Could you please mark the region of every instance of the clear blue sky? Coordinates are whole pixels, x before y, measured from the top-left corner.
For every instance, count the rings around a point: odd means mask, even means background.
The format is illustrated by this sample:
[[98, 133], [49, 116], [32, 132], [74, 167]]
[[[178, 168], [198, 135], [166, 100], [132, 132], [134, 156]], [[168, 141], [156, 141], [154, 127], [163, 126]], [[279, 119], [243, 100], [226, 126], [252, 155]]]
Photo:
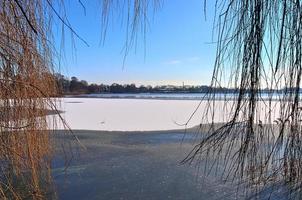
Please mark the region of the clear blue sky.
[[[125, 29], [118, 17], [113, 17], [107, 31], [107, 35], [104, 46], [101, 43], [101, 28], [100, 3], [96, 0], [82, 0], [86, 8], [86, 16], [83, 9], [79, 3], [70, 2], [66, 4], [67, 14], [70, 22], [76, 31], [89, 43], [89, 47], [85, 46], [81, 41], [75, 38], [75, 48], [71, 48], [70, 35], [66, 30], [65, 43], [65, 58], [61, 65], [60, 71], [67, 76], [76, 76], [89, 82], [110, 84], [115, 82], [118, 83], [135, 83], [138, 85], [143, 84], [147, 85], [168, 84], [181, 85], [183, 81], [186, 84], [202, 85], [209, 84], [213, 67], [215, 56], [215, 44], [208, 44], [212, 42], [212, 26], [214, 14], [214, 5], [211, 5], [212, 1], [208, 1], [207, 10], [207, 20], [205, 20], [203, 8], [203, 0], [164, 0], [162, 8], [153, 16], [151, 12], [149, 19], [149, 27], [146, 36], [146, 55], [144, 49], [144, 39], [138, 38], [138, 46], [132, 49], [126, 59], [125, 65], [123, 66], [124, 54], [122, 50], [125, 43], [126, 34]], [[59, 42], [59, 34], [55, 36], [58, 46]]]

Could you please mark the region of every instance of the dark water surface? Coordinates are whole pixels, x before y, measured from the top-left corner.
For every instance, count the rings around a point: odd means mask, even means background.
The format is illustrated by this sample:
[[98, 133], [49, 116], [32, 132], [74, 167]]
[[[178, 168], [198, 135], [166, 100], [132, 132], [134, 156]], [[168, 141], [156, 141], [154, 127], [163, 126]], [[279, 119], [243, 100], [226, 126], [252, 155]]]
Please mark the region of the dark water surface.
[[[131, 200], [140, 199], [193, 199], [205, 200], [222, 199], [246, 199], [244, 195], [236, 194], [237, 188], [231, 184], [223, 184], [215, 173], [210, 174], [206, 176], [195, 166], [205, 166], [204, 162], [200, 160], [199, 165], [180, 164], [180, 162], [192, 148], [194, 144], [196, 136], [194, 133], [187, 133], [184, 138], [184, 134], [180, 131], [152, 132], [111, 132], [89, 131], [76, 131], [75, 133], [87, 149], [83, 150], [71, 143], [74, 159], [71, 161], [67, 171], [64, 171], [64, 155], [68, 154], [70, 158], [70, 150], [66, 150], [70, 143], [65, 143], [65, 153], [60, 150], [56, 156], [53, 175], [59, 199], [71, 200], [76, 199], [127, 199]], [[64, 136], [61, 132], [57, 136], [69, 141], [74, 141], [71, 136]], [[270, 199], [285, 199], [282, 195], [273, 193]], [[263, 199], [269, 195], [263, 194]]]

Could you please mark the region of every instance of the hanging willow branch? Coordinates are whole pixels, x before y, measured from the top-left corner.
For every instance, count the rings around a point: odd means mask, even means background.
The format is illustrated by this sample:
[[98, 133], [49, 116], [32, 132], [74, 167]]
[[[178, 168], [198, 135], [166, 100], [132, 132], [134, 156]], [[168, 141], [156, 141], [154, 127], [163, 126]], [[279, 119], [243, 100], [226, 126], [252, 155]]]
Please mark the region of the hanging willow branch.
[[[62, 25], [61, 29], [64, 38], [64, 28], [68, 29], [75, 37], [88, 46], [87, 42], [76, 32], [67, 19], [63, 0], [58, 1], [46, 0], [2, 0], [0, 6], [0, 141], [0, 199], [35, 199], [56, 198], [51, 182], [50, 170], [53, 147], [48, 129], [47, 113], [50, 109], [57, 112], [56, 101], [53, 97], [57, 95], [56, 82], [53, 75], [54, 71], [55, 59], [60, 59], [61, 55], [56, 55], [55, 43], [52, 33], [55, 29], [53, 25], [58, 23]], [[126, 47], [131, 46], [134, 40], [137, 29], [142, 28], [145, 34], [146, 28], [147, 12], [150, 7], [155, 8], [157, 0], [146, 0], [138, 1], [124, 1], [127, 6], [127, 33], [132, 36], [127, 37]], [[108, 24], [106, 16], [110, 15], [108, 6], [115, 3], [114, 1], [104, 0], [102, 4], [103, 16], [103, 23]], [[75, 2], [80, 4], [86, 13], [84, 3], [80, 0]], [[60, 114], [59, 118], [65, 126], [69, 128]]]
[[[43, 190], [43, 187], [47, 188], [51, 184], [50, 173], [50, 159], [52, 149], [48, 132], [46, 131], [47, 127], [46, 115], [49, 108], [47, 105], [52, 100], [49, 98], [56, 94], [56, 88], [52, 73], [52, 64], [51, 49], [49, 45], [50, 35], [46, 32], [50, 25], [45, 16], [49, 14], [45, 11], [43, 2], [37, 1], [15, 1], [1, 1], [0, 12], [0, 141], [0, 199], [21, 199], [26, 198], [39, 199], [51, 190]], [[37, 89], [28, 86], [32, 85], [42, 91], [45, 91], [45, 96], [37, 92]]]
[[[217, 100], [217, 94], [213, 93], [208, 94], [209, 98], [204, 115], [207, 120], [203, 120], [202, 124], [205, 135], [201, 141], [186, 158], [184, 162], [192, 161], [197, 157], [204, 155], [216, 165], [224, 166], [223, 176], [232, 180], [244, 180], [249, 189], [253, 188], [259, 190], [265, 187], [278, 184], [290, 186], [290, 193], [298, 194], [301, 190], [302, 172], [302, 135], [301, 100], [300, 93], [302, 69], [301, 61], [302, 57], [302, 5], [300, 0], [278, 0], [274, 1], [254, 0], [217, 0], [215, 29], [218, 38], [216, 59], [211, 86], [216, 87], [224, 86], [235, 89], [235, 101], [226, 98], [222, 101]], [[222, 125], [215, 124], [218, 115], [227, 116], [223, 121]], [[212, 126], [205, 126], [208, 122]]]
[[[54, 53], [56, 51], [52, 34], [53, 28], [53, 16], [59, 18], [59, 13], [55, 12], [50, 0], [28, 0], [24, 1], [16, 0], [9, 1], [5, 0], [0, 3], [0, 199], [42, 199], [55, 197], [50, 172], [53, 145], [48, 128], [56, 128], [48, 125], [47, 115], [50, 110], [58, 113], [56, 106], [57, 102], [54, 98], [57, 94], [57, 88], [53, 73], [54, 73]], [[65, 7], [60, 0], [57, 5], [61, 8]], [[66, 124], [63, 118], [59, 115], [64, 124]], [[62, 17], [58, 20], [64, 20]], [[69, 30], [74, 33], [73, 29]]]
[[[216, 11], [214, 26], [214, 34], [217, 34], [217, 48], [216, 59], [211, 84], [212, 88], [226, 87], [233, 88], [236, 92], [231, 99], [227, 98], [221, 101], [221, 95], [217, 95], [213, 89], [206, 97], [204, 113], [201, 117], [202, 122], [200, 126], [203, 133], [202, 140], [197, 144], [183, 162], [190, 162], [201, 156], [205, 156], [208, 162], [207, 169], [213, 169], [214, 165], [223, 166], [223, 176], [229, 179], [244, 182], [248, 189], [253, 188], [257, 191], [267, 186], [281, 183], [290, 186], [290, 193], [298, 193], [301, 187], [302, 173], [302, 151], [301, 146], [302, 142], [301, 109], [300, 105], [301, 57], [302, 12], [300, 0], [216, 0], [215, 7]], [[121, 1], [103, 0], [102, 5], [104, 36], [109, 22], [108, 18], [113, 10], [126, 14], [126, 55], [135, 40], [138, 31], [145, 32], [147, 23], [147, 12], [152, 2], [156, 6], [160, 1], [145, 0]], [[201, 109], [204, 102], [199, 104]], [[206, 0], [203, 5], [207, 6]], [[193, 115], [197, 114], [196, 110]]]
[[[126, 32], [125, 42], [123, 50], [124, 54], [124, 62], [131, 49], [136, 44], [138, 36], [142, 36], [145, 43], [146, 39], [146, 34], [148, 29], [149, 21], [149, 17], [150, 13], [154, 13], [161, 7], [163, 0], [117, 0], [119, 1], [111, 0], [102, 0], [102, 8], [101, 12], [102, 16], [101, 18], [102, 26], [102, 41], [104, 42], [106, 37], [107, 31], [109, 24], [109, 19], [113, 17], [115, 13], [121, 18], [124, 23], [126, 27]], [[144, 48], [146, 45], [144, 43]]]
[[[237, 92], [235, 100], [218, 101], [215, 92], [209, 93], [204, 116], [201, 116], [204, 135], [200, 143], [193, 150], [183, 162], [193, 161], [197, 156], [205, 155], [208, 160], [213, 157], [213, 165], [224, 165], [223, 175], [229, 179], [246, 181], [248, 187], [260, 189], [265, 186], [276, 183], [286, 183], [294, 194], [300, 192], [302, 176], [302, 136], [300, 96], [301, 64], [302, 13], [300, 0], [274, 0], [270, 1], [258, 0], [216, 0], [217, 17], [214, 30], [218, 33], [217, 54], [211, 86], [216, 87], [225, 86], [234, 88]], [[57, 93], [52, 74], [54, 48], [50, 41], [53, 41], [51, 34], [54, 14], [71, 32], [75, 31], [56, 9], [51, 0], [3, 1], [0, 8], [0, 140], [0, 159], [1, 163], [0, 184], [0, 197], [4, 199], [41, 198], [46, 193], [41, 186], [50, 183], [49, 172], [51, 147], [48, 133], [44, 131], [47, 126], [45, 114], [52, 96]], [[160, 4], [161, 0], [102, 0], [102, 12], [103, 36], [105, 35], [112, 9], [126, 13], [126, 41], [125, 48], [126, 56], [140, 30], [145, 37], [148, 23], [147, 13], [152, 8], [157, 8]], [[31, 85], [45, 92], [44, 96], [31, 87], [24, 87], [24, 84]], [[215, 123], [219, 115], [226, 116], [221, 125]], [[16, 189], [25, 187], [25, 194]], [[265, 87], [266, 95], [262, 92]], [[16, 186], [16, 181], [21, 184]], [[76, 34], [80, 40], [84, 40]]]

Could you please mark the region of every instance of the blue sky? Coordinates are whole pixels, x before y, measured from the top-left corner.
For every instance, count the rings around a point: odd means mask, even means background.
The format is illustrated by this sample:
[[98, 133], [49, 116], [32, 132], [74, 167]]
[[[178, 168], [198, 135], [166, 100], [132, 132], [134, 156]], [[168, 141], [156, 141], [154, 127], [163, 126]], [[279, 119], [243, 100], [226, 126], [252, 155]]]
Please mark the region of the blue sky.
[[[112, 17], [108, 28], [105, 43], [101, 45], [101, 28], [100, 3], [96, 0], [82, 0], [86, 8], [86, 16], [80, 4], [72, 2], [66, 3], [68, 18], [74, 29], [91, 45], [88, 47], [79, 40], [75, 39], [75, 48], [71, 48], [70, 35], [66, 30], [65, 39], [65, 59], [61, 64], [60, 71], [67, 76], [76, 76], [89, 82], [110, 84], [115, 82], [118, 83], [128, 83], [159, 85], [166, 84], [181, 85], [183, 81], [186, 84], [202, 85], [209, 84], [213, 67], [215, 56], [215, 44], [210, 44], [212, 41], [212, 28], [214, 7], [208, 0], [207, 11], [207, 21], [204, 17], [203, 6], [203, 0], [164, 0], [162, 8], [153, 16], [150, 12], [148, 30], [146, 36], [146, 41], [145, 45], [142, 37], [138, 37], [137, 42], [137, 46], [132, 48], [127, 57], [124, 66], [123, 64], [124, 54], [122, 50], [125, 43], [126, 34], [125, 27], [122, 22], [118, 17]], [[60, 34], [54, 35], [59, 46]]]

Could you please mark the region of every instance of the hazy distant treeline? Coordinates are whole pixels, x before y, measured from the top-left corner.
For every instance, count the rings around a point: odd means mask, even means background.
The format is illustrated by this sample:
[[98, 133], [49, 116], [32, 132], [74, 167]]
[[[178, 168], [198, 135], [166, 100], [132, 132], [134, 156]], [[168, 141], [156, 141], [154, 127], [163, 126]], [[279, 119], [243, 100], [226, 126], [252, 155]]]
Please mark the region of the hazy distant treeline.
[[[201, 85], [203, 86], [182, 85], [184, 86], [165, 85], [157, 86], [143, 85], [137, 86], [134, 84], [122, 84], [114, 83], [110, 85], [102, 84], [94, 84], [96, 83], [89, 84], [87, 81], [78, 79], [77, 77], [73, 77], [69, 78], [64, 76], [60, 74], [56, 74], [56, 79], [60, 90], [62, 95], [65, 94], [81, 94], [104, 93], [204, 93], [208, 92], [223, 93], [235, 93], [239, 92], [238, 89], [228, 88], [223, 87], [215, 88], [209, 86]], [[271, 90], [263, 89], [262, 92], [267, 93], [272, 93], [285, 92], [286, 89], [280, 90]], [[287, 89], [288, 92], [291, 89]]]
[[188, 92], [193, 93], [208, 92], [211, 88], [207, 86], [190, 86], [186, 85], [182, 86], [178, 86], [168, 85], [158, 86], [142, 85], [138, 86], [134, 84], [120, 84], [114, 83], [110, 85], [102, 84], [97, 84], [93, 83], [89, 85], [87, 81], [78, 79], [77, 77], [73, 77], [69, 78], [64, 76], [60, 74], [56, 74], [56, 78], [61, 94], [78, 94], [101, 93], [144, 93], [167, 92]]

